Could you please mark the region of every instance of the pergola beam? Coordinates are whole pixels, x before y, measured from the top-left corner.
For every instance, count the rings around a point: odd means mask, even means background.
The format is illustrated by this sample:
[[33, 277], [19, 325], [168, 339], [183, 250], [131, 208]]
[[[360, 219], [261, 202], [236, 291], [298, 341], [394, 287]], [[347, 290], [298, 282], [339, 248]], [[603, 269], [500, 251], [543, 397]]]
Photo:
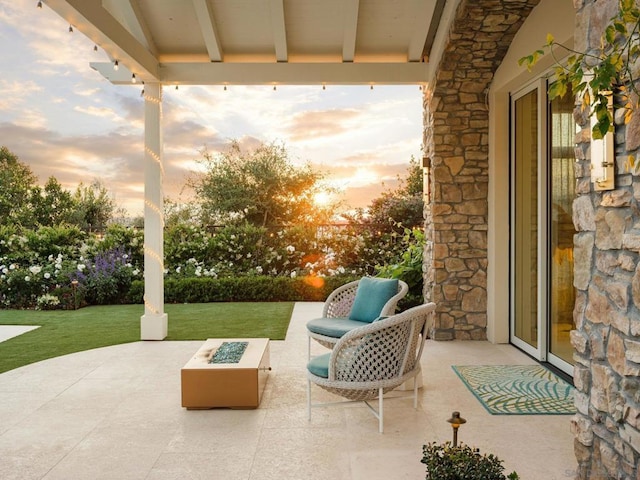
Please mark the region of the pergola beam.
[[218, 35], [217, 34], [215, 19], [211, 5], [207, 0], [192, 0], [195, 11], [206, 46], [209, 57], [212, 62], [221, 62], [223, 59], [223, 53]]
[[407, 53], [409, 63], [422, 61], [422, 56], [424, 47], [429, 31], [431, 23], [428, 20], [432, 17], [436, 3], [435, 1], [413, 0], [411, 7], [414, 22]]
[[159, 63], [152, 53], [116, 19], [102, 7], [102, 0], [46, 0], [46, 4], [59, 15], [89, 38], [102, 47], [109, 56], [125, 66], [138, 77], [146, 80], [159, 79]]
[[152, 53], [157, 56], [157, 48], [138, 4], [136, 0], [102, 0], [102, 5], [105, 10], [124, 25], [134, 37]]
[[345, 0], [343, 4], [343, 28], [344, 32], [343, 39], [343, 62], [354, 62], [356, 45], [358, 18], [359, 4], [359, 0]]
[[[161, 64], [159, 68], [159, 78], [161, 83], [167, 85], [266, 85], [277, 84], [303, 85], [338, 84], [344, 85], [357, 84], [378, 84], [401, 85], [423, 84], [427, 81], [429, 74], [429, 66], [425, 63], [415, 62], [413, 63], [236, 63], [179, 63]], [[91, 63], [91, 67], [97, 70], [111, 82], [115, 84], [130, 84], [131, 74], [122, 68], [115, 72], [110, 63]]]
[[283, 0], [270, 0], [271, 24], [273, 33], [275, 53], [277, 62], [288, 62], [288, 49], [287, 45], [284, 7]]

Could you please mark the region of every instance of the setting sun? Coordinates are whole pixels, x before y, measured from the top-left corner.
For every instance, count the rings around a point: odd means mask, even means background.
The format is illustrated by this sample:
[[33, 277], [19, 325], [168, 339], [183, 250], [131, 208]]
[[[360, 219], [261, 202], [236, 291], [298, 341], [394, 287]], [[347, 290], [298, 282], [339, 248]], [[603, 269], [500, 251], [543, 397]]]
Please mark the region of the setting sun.
[[315, 194], [313, 198], [313, 201], [317, 206], [322, 207], [326, 206], [330, 204], [332, 200], [332, 195], [329, 193], [325, 191], [320, 191]]

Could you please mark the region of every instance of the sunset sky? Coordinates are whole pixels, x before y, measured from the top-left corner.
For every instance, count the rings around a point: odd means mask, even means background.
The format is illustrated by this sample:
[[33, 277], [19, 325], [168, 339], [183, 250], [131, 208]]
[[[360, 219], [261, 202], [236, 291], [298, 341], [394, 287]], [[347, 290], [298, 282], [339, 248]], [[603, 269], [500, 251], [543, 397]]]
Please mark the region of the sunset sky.
[[[372, 90], [364, 86], [329, 86], [324, 91], [318, 86], [279, 86], [276, 92], [269, 86], [245, 87], [232, 85], [226, 92], [220, 87], [181, 86], [177, 92], [173, 86], [164, 89], [163, 120], [165, 177], [164, 194], [177, 202], [187, 200], [189, 193], [182, 190], [186, 179], [197, 166], [203, 147], [212, 152], [224, 150], [233, 138], [245, 145], [274, 141], [283, 143], [296, 163], [310, 162], [318, 169], [327, 173], [332, 185], [341, 189], [346, 204], [352, 207], [364, 207], [385, 188], [394, 188], [397, 175], [405, 175], [411, 156], [421, 159], [422, 105], [419, 86], [377, 86]], [[42, 184], [51, 176], [55, 176], [65, 188], [74, 190], [79, 182], [102, 181], [113, 195], [116, 203], [134, 216], [142, 213], [144, 119], [140, 85], [114, 86], [90, 68], [89, 62], [109, 61], [104, 51], [94, 52], [92, 43], [79, 32], [69, 33], [67, 24], [46, 6], [38, 10], [36, 0], [15, 0], [0, 3], [0, 142], [30, 166]]]

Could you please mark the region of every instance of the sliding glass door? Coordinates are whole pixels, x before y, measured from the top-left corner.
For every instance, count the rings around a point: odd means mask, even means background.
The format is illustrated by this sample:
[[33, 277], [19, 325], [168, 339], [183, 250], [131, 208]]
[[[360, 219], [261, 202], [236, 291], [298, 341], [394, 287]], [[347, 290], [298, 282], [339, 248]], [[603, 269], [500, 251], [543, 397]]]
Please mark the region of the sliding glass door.
[[575, 130], [572, 95], [568, 93], [564, 99], [547, 100], [547, 82], [543, 79], [513, 95], [511, 105], [512, 130], [511, 139], [511, 342], [538, 360], [550, 362], [568, 373], [572, 372], [572, 349], [568, 335], [573, 326], [573, 306], [575, 302], [573, 283], [573, 239], [572, 204], [575, 192], [574, 159], [573, 145]]

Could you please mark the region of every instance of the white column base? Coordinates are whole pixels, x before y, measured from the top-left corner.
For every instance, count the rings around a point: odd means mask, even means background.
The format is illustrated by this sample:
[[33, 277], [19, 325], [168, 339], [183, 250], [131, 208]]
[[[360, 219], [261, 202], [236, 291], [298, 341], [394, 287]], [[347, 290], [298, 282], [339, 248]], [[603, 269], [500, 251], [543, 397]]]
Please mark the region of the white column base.
[[168, 315], [165, 313], [161, 314], [146, 314], [141, 317], [141, 340], [162, 340], [167, 337], [168, 331]]

